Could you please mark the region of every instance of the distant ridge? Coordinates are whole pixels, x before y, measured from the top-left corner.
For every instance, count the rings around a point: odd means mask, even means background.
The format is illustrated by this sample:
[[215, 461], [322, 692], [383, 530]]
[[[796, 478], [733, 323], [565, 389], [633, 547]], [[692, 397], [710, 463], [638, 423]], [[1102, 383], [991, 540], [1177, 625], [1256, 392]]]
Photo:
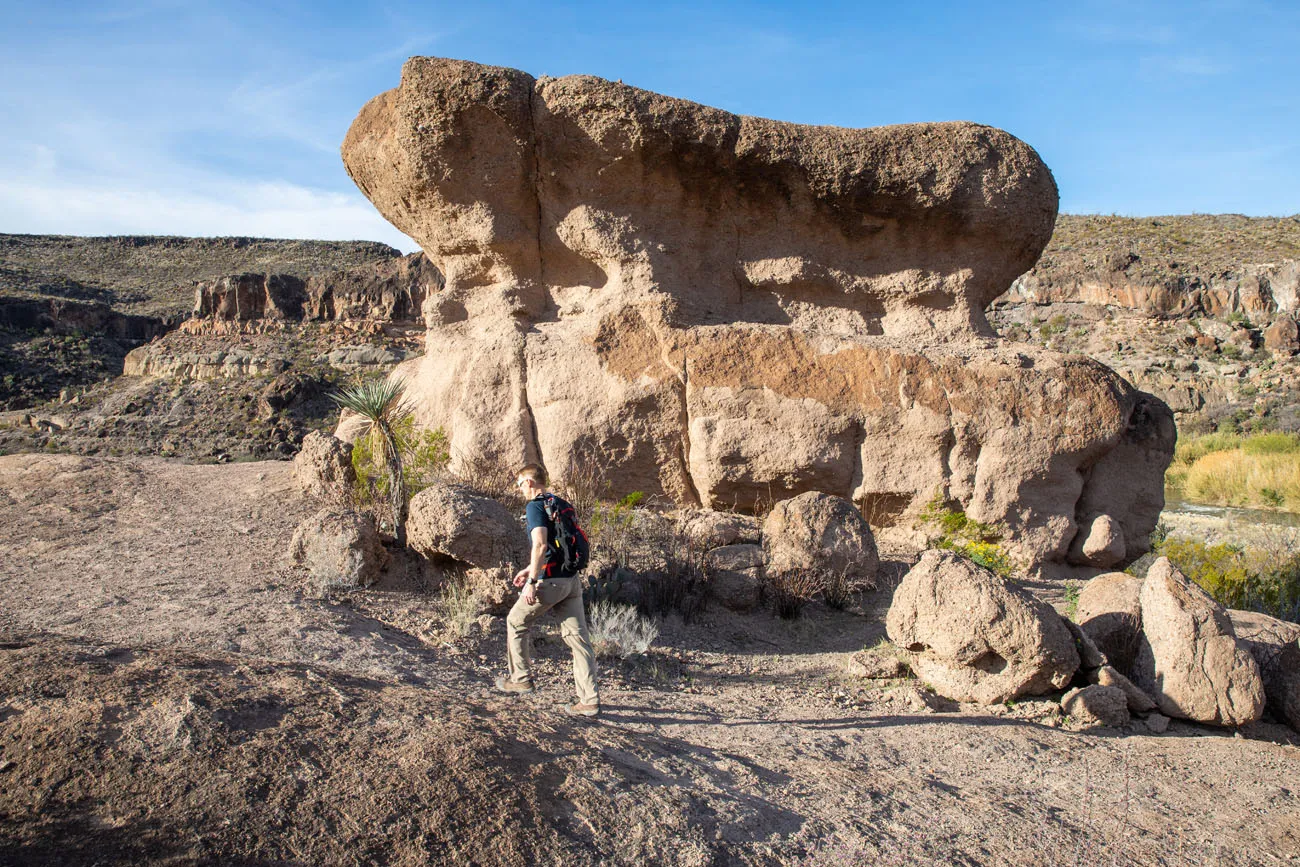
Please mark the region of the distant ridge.
[[187, 312], [193, 305], [192, 283], [245, 272], [275, 272], [305, 277], [312, 272], [341, 269], [402, 256], [400, 251], [383, 243], [367, 241], [329, 241], [240, 237], [191, 238], [175, 236], [76, 236], [9, 234], [0, 233], [0, 296], [50, 298], [103, 302], [124, 313], [166, 317]]

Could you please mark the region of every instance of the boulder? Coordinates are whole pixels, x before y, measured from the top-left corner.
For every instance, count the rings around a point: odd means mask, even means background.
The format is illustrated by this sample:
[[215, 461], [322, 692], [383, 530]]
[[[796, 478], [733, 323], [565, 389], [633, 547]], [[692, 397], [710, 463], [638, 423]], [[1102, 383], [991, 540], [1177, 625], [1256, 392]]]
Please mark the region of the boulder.
[[1284, 356], [1291, 356], [1300, 352], [1300, 326], [1294, 318], [1287, 316], [1280, 316], [1269, 326], [1263, 331], [1263, 338], [1264, 346], [1275, 355]]
[[427, 557], [444, 557], [484, 569], [493, 569], [504, 564], [520, 568], [527, 563], [528, 547], [522, 524], [497, 501], [474, 493], [460, 485], [439, 483], [430, 486], [412, 497], [406, 528], [408, 547]]
[[1141, 627], [1141, 608], [1139, 598], [1143, 581], [1125, 573], [1115, 572], [1101, 575], [1089, 581], [1080, 591], [1075, 616], [1080, 627], [1092, 640], [1117, 670], [1123, 673], [1129, 672], [1140, 641]]
[[1125, 693], [1119, 688], [1101, 685], [1092, 685], [1074, 689], [1064, 695], [1060, 703], [1062, 711], [1070, 717], [1072, 721], [1086, 727], [1097, 726], [1122, 727], [1130, 723], [1130, 714]]
[[1294, 729], [1300, 730], [1300, 624], [1291, 623], [1254, 612], [1229, 610], [1228, 614], [1237, 638], [1247, 646], [1261, 670], [1268, 708], [1275, 717], [1286, 722]]
[[706, 568], [713, 570], [723, 570], [740, 571], [763, 568], [765, 561], [765, 556], [762, 546], [753, 544], [737, 544], [715, 548], [707, 552], [704, 559]]
[[1217, 725], [1237, 726], [1258, 720], [1264, 711], [1265, 695], [1260, 669], [1247, 646], [1237, 639], [1226, 611], [1198, 586], [1181, 574], [1164, 556], [1152, 565], [1143, 583], [1140, 596], [1143, 633], [1134, 665], [1134, 682], [1156, 700], [1159, 709], [1166, 715]]
[[331, 505], [342, 506], [351, 504], [353, 490], [356, 484], [356, 477], [352, 462], [352, 445], [327, 434], [314, 431], [304, 437], [300, 451], [294, 458], [293, 479], [300, 490], [307, 496]]
[[809, 492], [776, 504], [763, 523], [763, 547], [768, 575], [805, 571], [810, 571], [828, 575], [846, 575], [852, 587], [874, 587], [879, 558], [871, 529], [853, 504], [838, 497], [820, 492]]
[[1125, 695], [1129, 710], [1134, 713], [1145, 714], [1157, 709], [1155, 701], [1138, 687], [1128, 678], [1109, 665], [1104, 665], [1089, 673], [1089, 679], [1094, 683], [1101, 685], [1120, 689]]
[[762, 584], [761, 569], [733, 570], [722, 569], [708, 572], [709, 592], [712, 597], [728, 609], [740, 613], [748, 613], [756, 609], [762, 601]]
[[886, 619], [888, 636], [895, 645], [912, 652], [912, 670], [941, 694], [955, 700], [994, 704], [1025, 695], [1043, 694], [1066, 687], [1080, 663], [1070, 630], [1051, 606], [976, 564], [947, 551], [927, 551], [898, 586]]
[[354, 512], [323, 509], [307, 519], [297, 528], [290, 544], [290, 554], [294, 561], [306, 567], [322, 589], [333, 587], [365, 587], [377, 582], [380, 572], [389, 564], [389, 556], [372, 521]]
[[1071, 559], [1076, 563], [1089, 565], [1101, 568], [1110, 568], [1124, 561], [1127, 551], [1122, 526], [1109, 515], [1101, 514], [1081, 526], [1076, 541], [1078, 550]]
[[751, 516], [730, 512], [722, 512], [706, 509], [684, 511], [679, 519], [684, 533], [698, 549], [707, 550], [728, 546], [738, 542], [747, 543], [757, 542], [761, 537], [761, 522]]
[[1160, 734], [1168, 730], [1170, 722], [1170, 718], [1160, 713], [1151, 713], [1145, 718], [1144, 722], [1149, 731], [1153, 733]]
[[916, 124], [853, 130], [744, 117], [587, 76], [536, 79], [520, 71], [437, 58], [413, 58], [404, 66], [400, 86], [371, 100], [355, 119], [342, 148], [349, 174], [385, 217], [419, 243], [444, 280], [423, 302], [429, 354], [399, 365], [420, 425], [450, 431], [453, 469], [470, 456], [512, 467], [535, 460], [557, 468], [584, 454], [606, 468], [615, 498], [638, 490], [686, 506], [753, 511], [811, 490], [887, 506], [891, 522], [917, 517], [937, 488], [979, 522], [1006, 524], [1012, 554], [1029, 565], [1063, 562], [1079, 530], [1075, 516], [1108, 513], [1122, 530], [1128, 559], [1140, 555], [1163, 504], [1163, 473], [1172, 455], [1175, 427], [1168, 407], [1093, 360], [999, 340], [987, 323], [984, 309], [1036, 260], [1052, 232], [1058, 195], [1050, 172], [1031, 148], [1003, 131], [972, 123]]

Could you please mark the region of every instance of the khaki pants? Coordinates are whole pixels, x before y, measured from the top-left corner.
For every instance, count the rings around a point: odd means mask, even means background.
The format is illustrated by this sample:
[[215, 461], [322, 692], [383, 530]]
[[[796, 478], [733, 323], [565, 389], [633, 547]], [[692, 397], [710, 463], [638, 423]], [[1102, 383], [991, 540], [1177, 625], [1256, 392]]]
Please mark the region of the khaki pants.
[[511, 681], [518, 683], [531, 683], [530, 667], [531, 653], [530, 627], [532, 623], [549, 610], [554, 609], [560, 621], [562, 637], [573, 653], [573, 672], [578, 701], [583, 704], [598, 704], [595, 657], [585, 617], [581, 577], [545, 579], [536, 587], [536, 603], [527, 605], [521, 595], [507, 617], [507, 643], [509, 676]]

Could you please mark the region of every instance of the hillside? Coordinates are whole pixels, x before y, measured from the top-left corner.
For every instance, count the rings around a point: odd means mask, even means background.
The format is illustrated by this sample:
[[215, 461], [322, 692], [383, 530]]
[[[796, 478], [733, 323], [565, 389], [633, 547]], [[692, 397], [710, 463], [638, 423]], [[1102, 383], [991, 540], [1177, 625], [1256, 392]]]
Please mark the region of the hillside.
[[107, 303], [120, 313], [165, 317], [188, 313], [192, 306], [192, 282], [247, 272], [280, 273], [304, 276], [317, 271], [340, 269], [399, 256], [401, 251], [377, 242], [292, 240], [238, 237], [192, 238], [165, 236], [118, 236], [94, 237], [0, 234], [0, 297], [56, 298]]

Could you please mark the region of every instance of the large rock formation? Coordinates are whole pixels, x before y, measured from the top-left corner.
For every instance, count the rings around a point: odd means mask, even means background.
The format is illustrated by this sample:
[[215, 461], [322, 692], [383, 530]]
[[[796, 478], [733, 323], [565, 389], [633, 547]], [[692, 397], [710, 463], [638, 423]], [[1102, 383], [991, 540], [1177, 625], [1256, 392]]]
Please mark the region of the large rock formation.
[[435, 58], [414, 58], [404, 66], [401, 85], [366, 104], [346, 137], [342, 153], [350, 175], [386, 218], [419, 242], [446, 282], [423, 303], [431, 352], [396, 372], [410, 381], [421, 424], [447, 428], [456, 460], [540, 461], [556, 469], [585, 454], [607, 469], [615, 494], [639, 490], [709, 507], [748, 509], [815, 489], [848, 498], [891, 520], [918, 512], [936, 491], [980, 521], [1005, 523], [1019, 555], [1028, 562], [1063, 561], [1080, 526], [1108, 514], [1124, 541], [1123, 562], [1142, 553], [1163, 501], [1161, 480], [1175, 436], [1169, 410], [1100, 364], [999, 341], [985, 320], [985, 307], [1033, 264], [1051, 234], [1058, 196], [1050, 172], [1031, 148], [1003, 131], [971, 123], [931, 123], [858, 130], [795, 125], [733, 114], [586, 76], [535, 79], [519, 71]]

